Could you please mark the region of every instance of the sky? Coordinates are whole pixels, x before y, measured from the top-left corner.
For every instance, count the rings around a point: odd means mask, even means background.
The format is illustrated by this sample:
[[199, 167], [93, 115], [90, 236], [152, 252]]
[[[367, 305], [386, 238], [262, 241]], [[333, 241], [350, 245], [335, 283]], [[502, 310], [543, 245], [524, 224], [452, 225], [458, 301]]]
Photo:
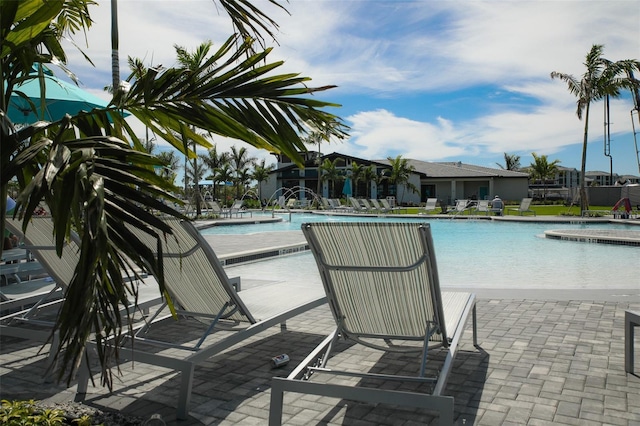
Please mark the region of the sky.
[[[549, 78], [552, 70], [581, 77], [586, 56], [593, 44], [604, 44], [604, 57], [611, 60], [640, 59], [640, 3], [636, 0], [457, 1], [417, 0], [292, 0], [284, 4], [289, 14], [262, 1], [255, 2], [280, 25], [269, 61], [285, 60], [277, 73], [294, 72], [312, 78], [311, 86], [335, 85], [339, 87], [318, 94], [317, 98], [342, 105], [329, 110], [350, 126], [349, 139], [322, 145], [322, 153], [337, 152], [371, 160], [397, 156], [426, 161], [455, 161], [495, 168], [504, 163], [504, 153], [520, 156], [521, 166], [528, 166], [533, 160], [531, 153], [548, 156], [549, 161], [559, 160], [561, 166], [580, 169], [584, 123], [576, 116], [576, 100], [563, 81]], [[216, 48], [232, 33], [230, 20], [213, 0], [119, 0], [118, 5], [121, 77], [128, 76], [127, 56], [136, 57], [148, 65], [176, 66], [174, 44], [192, 51], [204, 41], [211, 40]], [[67, 47], [69, 68], [79, 77], [83, 88], [108, 100], [109, 96], [101, 89], [111, 83], [110, 1], [100, 0], [90, 11], [94, 23], [86, 38], [78, 34], [74, 40], [93, 61], [95, 68], [86, 62], [75, 48]], [[622, 99], [610, 101], [611, 156], [614, 173], [640, 175], [630, 112], [634, 105], [630, 95], [625, 93]], [[603, 101], [592, 104], [586, 170], [610, 171], [610, 159], [604, 155], [604, 126]], [[219, 152], [244, 142], [214, 138]], [[271, 163], [274, 157], [251, 147], [251, 155]], [[635, 128], [640, 131], [640, 123], [636, 115]], [[160, 149], [168, 149], [160, 140]]]

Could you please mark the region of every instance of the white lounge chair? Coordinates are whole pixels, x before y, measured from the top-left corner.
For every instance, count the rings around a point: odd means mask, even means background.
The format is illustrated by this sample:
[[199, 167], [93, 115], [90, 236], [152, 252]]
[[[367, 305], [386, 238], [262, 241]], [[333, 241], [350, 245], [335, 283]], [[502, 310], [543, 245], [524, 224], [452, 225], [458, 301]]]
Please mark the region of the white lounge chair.
[[420, 212], [421, 214], [426, 213], [430, 213], [436, 210], [437, 208], [437, 198], [428, 198], [426, 202], [425, 206], [422, 212]]
[[460, 199], [456, 201], [455, 209], [451, 211], [456, 215], [461, 214], [462, 214], [466, 211], [470, 211], [471, 207], [471, 202], [467, 199]]
[[398, 207], [392, 207], [389, 202], [388, 200], [383, 198], [379, 200], [381, 204], [387, 211], [388, 212], [392, 212], [400, 210], [400, 208]]
[[[25, 246], [40, 263], [51, 279], [25, 284], [23, 294], [14, 293], [15, 298], [2, 304], [3, 311], [9, 309], [8, 313], [3, 313], [0, 326], [0, 335], [16, 337], [41, 342], [51, 341], [51, 348], [48, 362], [52, 362], [59, 345], [57, 332], [52, 334], [52, 327], [61, 303], [80, 259], [79, 238], [74, 232], [63, 249], [61, 256], [57, 256], [53, 232], [53, 223], [50, 217], [39, 217], [33, 216], [25, 233], [22, 232], [22, 222], [15, 219], [6, 219], [6, 227], [14, 234], [20, 237]], [[137, 308], [145, 314], [151, 306], [159, 305], [162, 301], [156, 281], [148, 277], [138, 287]], [[29, 304], [25, 310], [11, 311], [11, 307]], [[130, 310], [134, 301], [132, 296], [129, 306], [122, 306], [122, 312]], [[49, 310], [54, 314], [48, 318], [42, 315]]]
[[523, 215], [526, 213], [533, 213], [534, 216], [536, 216], [536, 212], [534, 210], [530, 209], [530, 206], [532, 202], [532, 198], [523, 198], [518, 208], [510, 208], [506, 210], [509, 211], [514, 211], [518, 213], [519, 215]]
[[368, 200], [363, 198], [359, 200], [363, 208], [363, 211], [367, 213], [371, 213], [376, 211], [375, 210], [369, 202]]
[[354, 212], [359, 213], [364, 213], [366, 212], [366, 208], [362, 205], [361, 205], [359, 201], [353, 197], [348, 197], [348, 200]]
[[241, 200], [235, 200], [228, 212], [230, 218], [233, 214], [237, 217], [243, 217], [244, 215], [245, 214], [249, 214], [251, 218], [252, 216], [252, 212], [247, 210], [243, 210], [243, 201]]
[[[416, 223], [343, 223], [308, 223], [301, 226], [316, 260], [337, 328], [286, 378], [274, 378], [272, 382], [270, 413], [270, 425], [278, 425], [282, 422], [283, 394], [288, 391], [368, 402], [416, 406], [439, 412], [441, 424], [452, 424], [454, 403], [453, 398], [442, 395], [469, 315], [473, 316], [473, 341], [477, 346], [476, 333], [475, 294], [463, 292], [441, 292], [440, 288], [432, 239], [429, 225]], [[415, 351], [423, 353], [415, 376], [399, 376], [354, 371], [353, 365], [348, 371], [328, 367], [334, 343], [340, 338], [385, 351]], [[435, 383], [433, 394], [401, 392], [382, 387], [356, 387], [336, 384], [329, 379], [327, 383], [319, 383], [309, 380], [317, 374], [357, 377], [374, 380], [378, 379]], [[436, 347], [445, 352], [444, 363], [438, 363], [439, 372], [433, 377], [426, 377], [426, 365], [433, 363], [428, 355]], [[412, 345], [404, 345], [409, 341], [417, 342]]]
[[224, 209], [221, 207], [217, 201], [214, 200], [210, 202], [211, 210], [211, 212], [217, 215], [222, 218], [229, 217], [230, 215], [230, 210], [228, 209]]
[[369, 200], [373, 208], [379, 213], [387, 213], [389, 210], [381, 205], [378, 199], [371, 199]]
[[[122, 359], [134, 359], [138, 362], [161, 366], [181, 372], [180, 390], [177, 402], [177, 416], [182, 419], [187, 417], [194, 378], [194, 369], [197, 364], [273, 326], [284, 324], [286, 320], [326, 303], [326, 298], [320, 286], [308, 285], [304, 278], [294, 284], [283, 282], [260, 286], [237, 292], [225, 272], [213, 250], [192, 223], [167, 218], [166, 223], [171, 226], [174, 235], [162, 240], [164, 246], [163, 259], [166, 286], [179, 315], [193, 317], [209, 325], [199, 340], [191, 345], [178, 344], [174, 342], [153, 340], [145, 337], [146, 328], [137, 329], [135, 351], [129, 344], [119, 348]], [[78, 399], [82, 399], [87, 392], [89, 377], [88, 370], [85, 364], [78, 381]], [[143, 350], [142, 343], [175, 348], [170, 354]], [[155, 251], [157, 240], [139, 231], [134, 232]], [[214, 331], [219, 327], [234, 333], [223, 333], [224, 337], [216, 339]]]
[[474, 207], [474, 211], [476, 214], [483, 213], [487, 216], [491, 210], [491, 208], [488, 200], [478, 200], [475, 206]]

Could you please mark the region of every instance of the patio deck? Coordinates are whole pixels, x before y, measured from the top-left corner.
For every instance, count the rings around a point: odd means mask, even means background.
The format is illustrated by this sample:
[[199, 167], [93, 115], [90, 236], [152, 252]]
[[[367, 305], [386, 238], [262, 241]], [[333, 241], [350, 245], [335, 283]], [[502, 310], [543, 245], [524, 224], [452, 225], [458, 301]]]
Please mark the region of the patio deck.
[[[640, 366], [634, 375], [624, 372], [624, 314], [627, 309], [640, 311], [640, 285], [637, 291], [622, 290], [615, 295], [584, 291], [543, 290], [535, 291], [479, 290], [478, 314], [479, 350], [472, 345], [470, 327], [466, 333], [445, 393], [455, 397], [455, 417], [457, 424], [493, 425], [498, 424], [605, 424], [625, 425], [640, 424]], [[268, 417], [271, 377], [287, 375], [332, 329], [333, 323], [328, 307], [322, 306], [289, 321], [287, 330], [270, 329], [197, 367], [189, 420], [176, 421], [175, 412], [179, 379], [176, 373], [158, 367], [129, 362], [121, 363], [122, 377], [116, 380], [113, 394], [100, 387], [90, 387], [86, 403], [102, 409], [113, 409], [147, 418], [159, 413], [167, 424], [190, 425], [265, 425]], [[285, 395], [285, 424], [299, 425], [316, 424], [400, 424], [405, 425], [434, 423], [434, 419], [428, 412], [293, 394]], [[0, 395], [2, 399], [45, 399], [57, 402], [73, 400], [75, 383], [70, 388], [43, 380], [47, 354], [36, 343], [14, 338], [1, 337]], [[341, 345], [336, 356], [340, 362], [374, 370], [390, 368], [411, 373], [417, 366], [412, 356], [383, 354], [377, 351]], [[163, 324], [162, 335], [188, 340], [203, 326], [194, 321]], [[250, 242], [255, 249], [301, 242], [296, 231], [266, 242], [258, 237], [243, 236], [242, 247]], [[231, 256], [237, 250], [222, 238], [214, 237], [210, 242], [218, 253]], [[288, 354], [292, 361], [283, 368], [271, 369], [270, 358], [282, 353]], [[640, 347], [640, 335], [636, 333], [636, 348]], [[420, 390], [414, 385], [407, 385], [409, 390]], [[396, 382], [381, 385], [398, 387]], [[636, 349], [636, 367], [640, 360]]]

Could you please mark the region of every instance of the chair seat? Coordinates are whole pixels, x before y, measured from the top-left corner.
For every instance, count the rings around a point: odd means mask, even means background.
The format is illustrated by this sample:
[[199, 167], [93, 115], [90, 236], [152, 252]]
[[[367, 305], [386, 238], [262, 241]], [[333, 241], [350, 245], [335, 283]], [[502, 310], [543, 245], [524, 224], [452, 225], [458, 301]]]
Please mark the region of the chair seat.
[[294, 283], [281, 281], [242, 290], [239, 294], [247, 307], [257, 321], [262, 321], [317, 299], [326, 297], [321, 283], [311, 281], [304, 279]]
[[448, 335], [452, 337], [459, 333], [459, 327], [464, 327], [465, 324], [461, 322], [463, 312], [467, 307], [469, 302], [473, 297], [473, 293], [463, 292], [449, 291], [447, 292], [441, 292], [442, 298], [443, 309], [445, 317], [445, 325]]

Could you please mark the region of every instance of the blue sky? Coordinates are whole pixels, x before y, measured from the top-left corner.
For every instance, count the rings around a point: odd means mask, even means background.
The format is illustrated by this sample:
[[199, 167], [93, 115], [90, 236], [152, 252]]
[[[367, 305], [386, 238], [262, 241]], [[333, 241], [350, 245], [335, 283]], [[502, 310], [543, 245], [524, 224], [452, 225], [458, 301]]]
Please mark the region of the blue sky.
[[[350, 139], [321, 148], [324, 153], [336, 151], [373, 160], [397, 155], [427, 161], [458, 161], [491, 167], [503, 162], [503, 152], [520, 155], [522, 166], [532, 163], [532, 151], [561, 161], [562, 166], [580, 168], [583, 124], [576, 116], [575, 98], [569, 93], [564, 82], [550, 79], [550, 72], [557, 71], [582, 76], [584, 59], [593, 44], [605, 44], [604, 56], [611, 60], [640, 59], [640, 5], [637, 0], [556, 1], [310, 0], [292, 0], [286, 5], [289, 15], [261, 1], [255, 2], [279, 22], [278, 42], [269, 58], [286, 62], [279, 72], [298, 72], [313, 79], [312, 85], [336, 84], [338, 88], [320, 94], [319, 98], [343, 105], [334, 111], [351, 127]], [[127, 76], [126, 56], [142, 58], [146, 64], [175, 65], [175, 44], [191, 50], [207, 39], [219, 46], [231, 33], [230, 21], [211, 0], [121, 0], [119, 6], [121, 78]], [[101, 0], [91, 11], [95, 24], [88, 34], [88, 48], [79, 34], [76, 41], [97, 65], [93, 68], [69, 47], [69, 65], [82, 81], [83, 87], [107, 99], [101, 88], [111, 83], [110, 1]], [[611, 103], [611, 145], [614, 173], [639, 175], [630, 116], [633, 105], [630, 95]], [[592, 105], [587, 169], [609, 171], [609, 159], [603, 155], [603, 103]], [[214, 139], [222, 150], [242, 142]], [[252, 149], [254, 157], [273, 159], [267, 153]]]

